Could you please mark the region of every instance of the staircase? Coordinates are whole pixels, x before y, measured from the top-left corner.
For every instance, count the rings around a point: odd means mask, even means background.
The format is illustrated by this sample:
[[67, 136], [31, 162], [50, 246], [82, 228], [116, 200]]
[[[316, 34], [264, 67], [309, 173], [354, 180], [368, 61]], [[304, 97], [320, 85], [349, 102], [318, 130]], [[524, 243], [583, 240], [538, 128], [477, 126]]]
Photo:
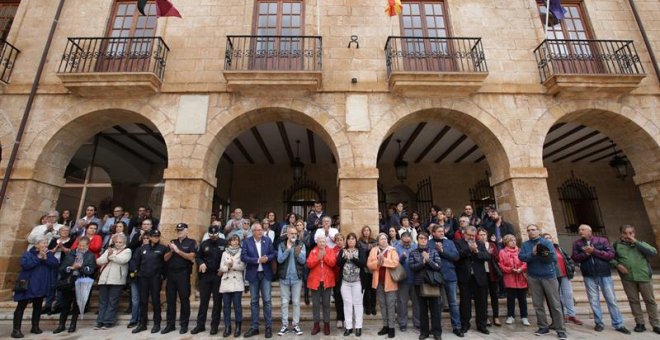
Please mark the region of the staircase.
[[[592, 319], [591, 311], [582, 277], [578, 270], [574, 279], [572, 279], [577, 317], [585, 321]], [[613, 272], [612, 276], [619, 308], [628, 326], [633, 324], [631, 310], [618, 274]], [[281, 318], [281, 295], [279, 283], [274, 281], [272, 291], [272, 311], [275, 328], [280, 324], [276, 321]], [[14, 301], [1, 301], [0, 306], [0, 320], [12, 320], [13, 312], [16, 305]], [[130, 298], [127, 290], [122, 295], [119, 310], [119, 317], [120, 323], [127, 323], [131, 316], [125, 313]], [[304, 300], [301, 296], [301, 321], [308, 321], [312, 320], [312, 305], [304, 305]], [[245, 320], [250, 320], [250, 298], [249, 293], [244, 293], [242, 301], [243, 316]], [[90, 311], [85, 315], [85, 319], [93, 319], [98, 306], [97, 295], [92, 293], [92, 300], [90, 304]], [[191, 300], [191, 320], [195, 320], [199, 306], [198, 295], [195, 291], [195, 298]], [[656, 277], [653, 279], [656, 299], [660, 299], [660, 278]], [[499, 299], [500, 313], [502, 321], [506, 315], [506, 299]], [[606, 324], [609, 324], [609, 313], [601, 295], [601, 306]], [[165, 288], [164, 284], [161, 293], [161, 301], [163, 308], [163, 320], [165, 320]], [[377, 315], [365, 315], [364, 320], [381, 320], [380, 309]], [[534, 312], [531, 299], [528, 295], [528, 308], [530, 317], [534, 319]], [[42, 319], [57, 319], [58, 315], [43, 315]], [[331, 318], [335, 317], [334, 303], [331, 309]], [[26, 320], [30, 318], [30, 310], [25, 313]], [[443, 323], [449, 319], [443, 315]], [[210, 323], [210, 310], [207, 317]], [[641, 307], [645, 311], [644, 302]], [[519, 312], [516, 306], [516, 315]], [[290, 308], [289, 315], [293, 313]], [[263, 319], [262, 310], [260, 314]], [[490, 303], [488, 309], [490, 310]]]

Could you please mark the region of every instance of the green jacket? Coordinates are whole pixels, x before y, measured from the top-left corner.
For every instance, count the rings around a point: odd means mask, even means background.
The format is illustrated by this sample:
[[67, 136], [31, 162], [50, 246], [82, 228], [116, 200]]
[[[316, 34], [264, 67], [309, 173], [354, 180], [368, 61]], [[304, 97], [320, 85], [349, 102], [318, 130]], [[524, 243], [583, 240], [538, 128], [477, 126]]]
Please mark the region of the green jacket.
[[615, 252], [615, 258], [610, 263], [615, 269], [617, 265], [622, 264], [627, 268], [629, 273], [625, 275], [619, 273], [622, 279], [627, 281], [642, 282], [651, 282], [652, 270], [650, 264], [647, 258], [657, 255], [657, 250], [650, 245], [642, 241], [638, 241], [635, 243], [630, 243], [619, 240], [612, 245]]

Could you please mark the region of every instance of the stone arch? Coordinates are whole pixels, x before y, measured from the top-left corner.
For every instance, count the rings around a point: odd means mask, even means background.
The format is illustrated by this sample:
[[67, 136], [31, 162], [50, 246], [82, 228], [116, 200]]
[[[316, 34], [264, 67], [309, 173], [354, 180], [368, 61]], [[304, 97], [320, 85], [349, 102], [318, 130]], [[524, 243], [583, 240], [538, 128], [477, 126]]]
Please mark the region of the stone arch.
[[[504, 179], [509, 177], [513, 150], [509, 146], [513, 145], [513, 140], [507, 128], [495, 117], [472, 103], [466, 101], [458, 103], [451, 108], [443, 106], [431, 107], [425, 103], [404, 103], [394, 108], [383, 116], [377, 125], [372, 128], [372, 140], [378, 140], [378, 144], [370, 155], [369, 163], [376, 165], [378, 148], [387, 136], [406, 125], [427, 121], [435, 121], [447, 124], [465, 134], [475, 142], [485, 155], [492, 174], [492, 178]], [[493, 133], [498, 130], [498, 134]]]
[[253, 107], [246, 111], [244, 107], [236, 106], [223, 113], [217, 114], [210, 123], [205, 138], [211, 139], [200, 143], [209, 145], [202, 161], [206, 169], [206, 178], [214, 178], [220, 158], [228, 145], [244, 131], [261, 124], [278, 121], [289, 121], [306, 127], [319, 136], [329, 148], [337, 161], [337, 168], [353, 165], [353, 153], [342, 126], [334, 117], [321, 109], [310, 104], [305, 110], [301, 110], [279, 106], [267, 107]]
[[595, 101], [586, 103], [578, 103], [574, 102], [552, 107], [545, 112], [535, 125], [531, 135], [529, 152], [532, 164], [543, 167], [543, 145], [550, 128], [557, 123], [568, 122], [576, 123], [588, 126], [599, 131], [612, 139], [628, 158], [637, 175], [657, 173], [660, 160], [660, 129], [657, 124], [645, 116], [635, 108], [618, 103], [602, 103]]
[[63, 123], [49, 126], [40, 134], [43, 138], [36, 136], [28, 146], [29, 150], [42, 150], [33, 160], [26, 156], [20, 166], [22, 168], [30, 167], [29, 161], [35, 162], [31, 167], [35, 169], [32, 178], [56, 185], [63, 183], [63, 175], [67, 165], [82, 143], [91, 138], [98, 133], [112, 126], [127, 123], [141, 123], [157, 127], [165, 139], [166, 146], [169, 154], [169, 147], [171, 143], [166, 135], [167, 131], [160, 131], [161, 126], [167, 128], [172, 125], [155, 123], [153, 118], [158, 115], [157, 110], [150, 110], [150, 114], [146, 115], [126, 108], [113, 107], [84, 112], [76, 110], [65, 112], [54, 121], [63, 121]]

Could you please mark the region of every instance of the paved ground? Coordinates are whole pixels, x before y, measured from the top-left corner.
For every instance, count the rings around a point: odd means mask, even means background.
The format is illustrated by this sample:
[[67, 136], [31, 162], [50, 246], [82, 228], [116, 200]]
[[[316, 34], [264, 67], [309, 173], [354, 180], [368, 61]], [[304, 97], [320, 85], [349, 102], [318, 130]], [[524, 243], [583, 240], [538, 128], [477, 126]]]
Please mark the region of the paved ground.
[[[108, 339], [209, 339], [220, 339], [222, 334], [211, 337], [208, 333], [179, 335], [178, 331], [165, 335], [153, 335], [146, 331], [134, 336], [125, 326], [126, 322], [121, 321], [121, 324], [109, 330], [93, 330], [93, 316], [89, 315], [87, 319], [80, 321], [78, 332], [70, 334], [65, 332], [57, 335], [52, 334], [52, 330], [56, 327], [56, 322], [52, 320], [45, 320], [40, 327], [46, 332], [40, 335], [29, 334], [30, 325], [29, 320], [24, 322], [23, 331], [27, 339], [91, 339], [95, 340]], [[638, 340], [660, 339], [660, 335], [648, 331], [644, 333], [633, 333], [633, 335], [627, 336], [614, 331], [609, 327], [601, 333], [593, 332], [593, 322], [585, 319], [585, 325], [581, 326], [569, 325], [567, 330], [569, 339], [593, 339], [597, 337], [601, 339], [617, 339], [628, 338]], [[534, 327], [525, 327], [521, 325], [505, 325], [501, 327], [491, 327], [491, 335], [485, 335], [471, 330], [464, 339], [505, 339], [509, 340], [522, 339], [532, 339], [537, 338], [533, 335]], [[369, 321], [364, 325], [362, 339], [386, 339], [386, 337], [375, 335], [383, 324], [375, 321]], [[310, 336], [311, 323], [306, 321], [302, 324], [305, 334], [301, 336], [288, 335], [281, 338], [286, 339], [305, 339], [318, 338]], [[11, 332], [11, 322], [3, 319], [0, 323], [0, 339], [8, 339]], [[420, 334], [410, 330], [404, 333], [396, 331], [396, 339], [416, 340]], [[323, 336], [322, 339], [342, 339], [343, 330], [338, 330], [333, 327], [331, 336]], [[460, 339], [448, 331], [448, 326], [443, 321], [443, 339]], [[552, 339], [556, 337], [554, 333], [542, 339]], [[264, 339], [262, 328], [261, 335], [252, 339]], [[629, 321], [628, 328], [633, 328]], [[274, 334], [274, 339], [280, 338]], [[355, 339], [354, 335], [349, 337]]]

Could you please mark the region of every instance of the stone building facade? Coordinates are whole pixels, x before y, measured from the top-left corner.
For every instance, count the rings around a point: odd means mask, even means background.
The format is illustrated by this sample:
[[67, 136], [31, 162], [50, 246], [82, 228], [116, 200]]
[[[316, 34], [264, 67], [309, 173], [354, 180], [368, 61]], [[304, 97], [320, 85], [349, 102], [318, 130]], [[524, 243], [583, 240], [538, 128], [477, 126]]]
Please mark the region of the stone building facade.
[[[379, 183], [388, 188], [397, 185], [393, 165], [378, 162], [380, 149], [389, 136], [409, 126], [422, 123], [447, 125], [465, 135], [485, 157], [485, 162], [410, 163], [407, 180], [411, 186], [426, 177], [432, 178], [435, 202], [459, 210], [470, 199], [467, 188], [482, 178], [488, 178], [499, 211], [518, 228], [534, 222], [550, 233], [563, 232], [565, 222], [556, 188], [573, 175], [596, 187], [602, 218], [611, 239], [620, 223], [634, 222], [643, 238], [660, 245], [660, 83], [628, 0], [587, 0], [570, 2], [581, 7], [593, 39], [633, 41], [640, 72], [596, 74], [582, 70], [541, 83], [536, 50], [544, 40], [543, 24], [536, 0], [472, 0], [416, 1], [424, 5], [441, 4], [450, 37], [480, 37], [487, 70], [428, 69], [388, 71], [386, 43], [389, 36], [403, 36], [404, 20], [384, 15], [385, 0], [357, 0], [288, 1], [301, 6], [299, 35], [322, 37], [322, 67], [309, 69], [233, 69], [226, 63], [227, 35], [260, 35], [254, 24], [259, 18], [258, 0], [228, 0], [174, 1], [184, 18], [159, 18], [153, 32], [170, 48], [162, 77], [136, 70], [69, 72], [62, 68], [72, 37], [106, 37], [111, 30], [116, 0], [66, 0], [56, 29], [0, 212], [0, 286], [7, 295], [18, 270], [17, 259], [26, 246], [25, 236], [44, 212], [57, 207], [65, 184], [65, 172], [75, 154], [98, 133], [116, 125], [141, 124], [159, 131], [166, 147], [166, 168], [161, 172], [161, 205], [155, 208], [168, 239], [174, 223], [186, 221], [197, 238], [208, 224], [215, 194], [228, 197], [224, 190], [231, 187], [232, 207], [262, 202], [249, 209], [280, 209], [283, 184], [268, 186], [269, 171], [284, 172], [290, 167], [236, 166], [233, 178], [222, 177], [222, 155], [242, 133], [262, 124], [289, 122], [311, 131], [331, 152], [335, 162], [305, 169], [327, 188], [328, 209], [341, 216], [342, 232], [357, 231], [365, 224], [378, 228]], [[19, 50], [9, 83], [0, 85], [0, 172], [6, 174], [10, 155], [59, 0], [21, 0], [6, 40]], [[584, 125], [610, 138], [630, 162], [630, 175], [622, 181], [615, 178], [606, 160], [597, 162], [544, 162], [544, 145], [552, 128], [561, 124]], [[655, 0], [635, 0], [651, 48], [660, 54], [660, 8]], [[360, 48], [350, 40], [355, 35]], [[280, 7], [283, 1], [270, 1]]]

